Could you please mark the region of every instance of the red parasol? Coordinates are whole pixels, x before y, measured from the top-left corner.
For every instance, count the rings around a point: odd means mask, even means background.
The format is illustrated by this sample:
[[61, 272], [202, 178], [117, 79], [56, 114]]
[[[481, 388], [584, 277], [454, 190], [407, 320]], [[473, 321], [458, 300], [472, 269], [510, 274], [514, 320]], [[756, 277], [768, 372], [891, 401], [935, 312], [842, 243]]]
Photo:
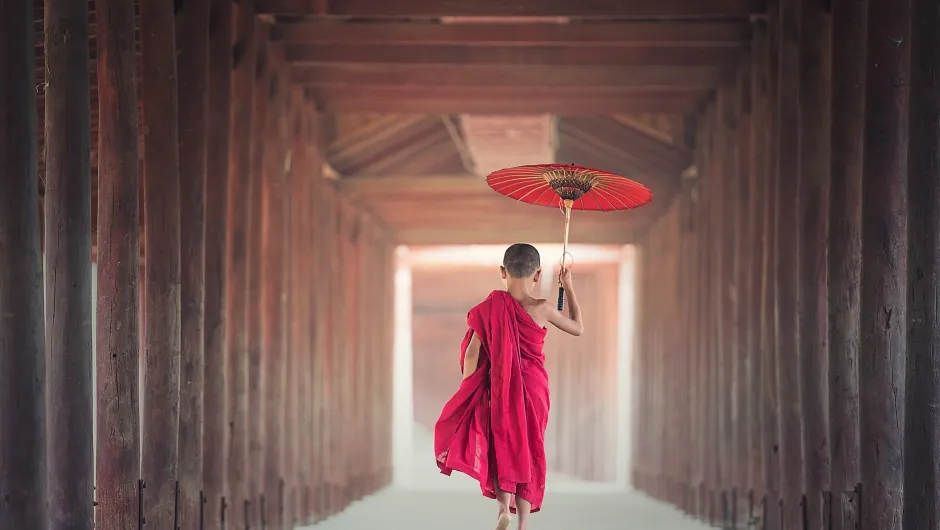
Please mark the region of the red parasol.
[[[641, 184], [621, 176], [600, 170], [567, 164], [527, 165], [504, 169], [491, 173], [486, 179], [489, 186], [496, 191], [512, 199], [531, 204], [562, 209], [565, 216], [564, 242], [561, 263], [562, 271], [566, 268], [566, 261], [571, 210], [613, 211], [638, 208], [647, 204], [652, 200], [652, 192]], [[559, 285], [558, 310], [563, 309], [563, 290]]]

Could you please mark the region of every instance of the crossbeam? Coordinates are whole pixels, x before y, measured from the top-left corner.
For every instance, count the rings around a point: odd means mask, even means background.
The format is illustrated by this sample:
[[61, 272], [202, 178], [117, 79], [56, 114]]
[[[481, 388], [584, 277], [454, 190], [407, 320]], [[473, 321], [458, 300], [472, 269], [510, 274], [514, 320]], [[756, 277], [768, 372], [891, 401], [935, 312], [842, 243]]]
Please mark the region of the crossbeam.
[[471, 17], [504, 17], [517, 16], [540, 17], [637, 18], [747, 17], [751, 15], [765, 13], [765, 2], [761, 0], [631, 0], [597, 0], [590, 2], [583, 2], [567, 0], [517, 0], [510, 2], [499, 0], [330, 0], [326, 2], [317, 2], [309, 0], [262, 0], [256, 3], [256, 12], [260, 14], [281, 14], [326, 15], [361, 17], [435, 17], [448, 16]]
[[682, 46], [632, 47], [587, 47], [544, 46], [538, 47], [503, 46], [490, 46], [482, 47], [462, 45], [429, 46], [421, 45], [304, 45], [290, 45], [286, 51], [287, 59], [295, 63], [326, 65], [362, 64], [441, 65], [491, 65], [523, 67], [531, 65], [558, 66], [632, 66], [655, 65], [698, 66], [717, 65], [728, 62], [735, 56], [735, 48]]
[[525, 87], [529, 88], [552, 87], [608, 87], [684, 88], [691, 89], [716, 87], [721, 79], [721, 69], [713, 66], [631, 66], [614, 69], [603, 67], [568, 67], [563, 69], [542, 65], [520, 67], [503, 65], [404, 65], [356, 64], [358, 65], [295, 66], [293, 72], [293, 82], [307, 85], [364, 85], [458, 87]]
[[280, 23], [274, 26], [272, 34], [288, 44], [420, 45], [427, 46], [462, 45], [485, 46], [576, 46], [620, 48], [642, 46], [716, 47], [736, 47], [748, 44], [750, 37], [750, 25], [734, 21], [685, 20], [681, 21], [634, 21], [581, 24], [555, 24], [527, 23], [523, 24], [483, 23], [446, 24], [414, 22], [387, 22], [349, 23], [335, 19], [319, 19]]

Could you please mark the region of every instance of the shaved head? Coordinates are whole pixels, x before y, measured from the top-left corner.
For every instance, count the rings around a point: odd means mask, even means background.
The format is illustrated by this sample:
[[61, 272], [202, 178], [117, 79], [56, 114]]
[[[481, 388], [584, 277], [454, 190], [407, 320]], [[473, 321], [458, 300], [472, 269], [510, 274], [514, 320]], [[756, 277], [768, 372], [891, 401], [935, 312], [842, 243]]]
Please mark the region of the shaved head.
[[506, 250], [503, 260], [503, 266], [508, 274], [512, 277], [518, 279], [531, 277], [540, 267], [540, 256], [536, 248], [529, 244], [518, 243], [512, 245]]

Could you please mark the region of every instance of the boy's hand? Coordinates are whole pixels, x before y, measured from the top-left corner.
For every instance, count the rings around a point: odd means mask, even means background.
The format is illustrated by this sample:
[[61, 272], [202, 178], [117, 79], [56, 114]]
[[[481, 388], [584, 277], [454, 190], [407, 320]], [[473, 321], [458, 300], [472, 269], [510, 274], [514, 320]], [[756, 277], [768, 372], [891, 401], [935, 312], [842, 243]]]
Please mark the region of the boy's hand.
[[573, 288], [573, 284], [572, 277], [570, 269], [566, 268], [560, 272], [559, 280], [563, 288], [567, 291], [571, 291]]

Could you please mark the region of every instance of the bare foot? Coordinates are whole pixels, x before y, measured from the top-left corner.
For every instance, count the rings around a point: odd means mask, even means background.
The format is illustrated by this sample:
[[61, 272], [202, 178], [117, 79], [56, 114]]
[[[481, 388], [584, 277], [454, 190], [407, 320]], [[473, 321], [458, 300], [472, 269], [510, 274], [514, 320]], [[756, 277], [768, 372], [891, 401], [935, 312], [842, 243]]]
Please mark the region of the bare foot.
[[507, 530], [511, 523], [511, 518], [509, 513], [504, 512], [500, 513], [496, 527], [496, 530]]

